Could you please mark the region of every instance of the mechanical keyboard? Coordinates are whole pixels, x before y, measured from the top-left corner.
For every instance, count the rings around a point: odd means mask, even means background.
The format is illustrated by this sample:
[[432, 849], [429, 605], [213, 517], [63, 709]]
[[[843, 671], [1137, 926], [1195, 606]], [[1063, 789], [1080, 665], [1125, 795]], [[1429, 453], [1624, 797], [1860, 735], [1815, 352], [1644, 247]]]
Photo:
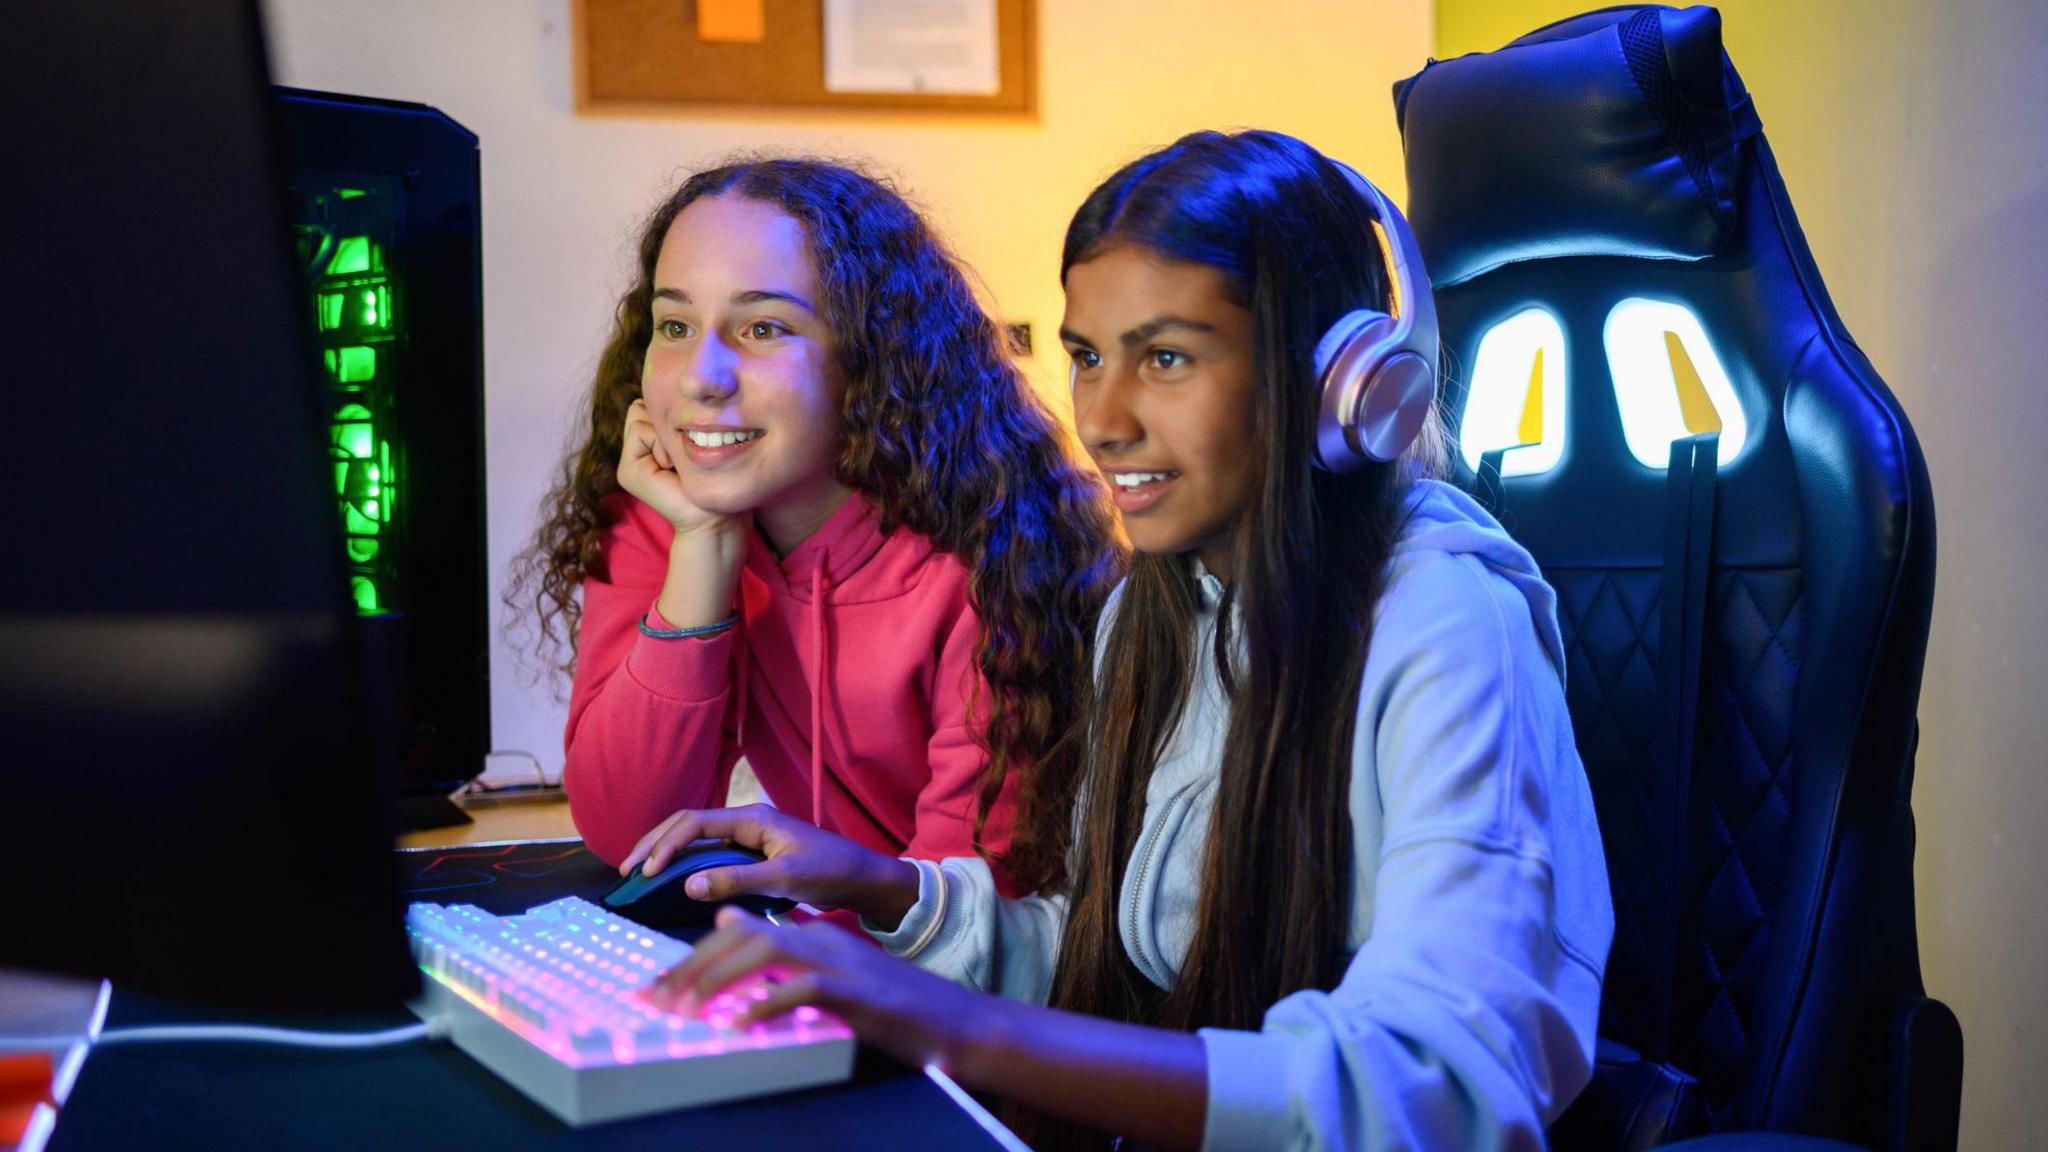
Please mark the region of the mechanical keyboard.
[[472, 906], [413, 903], [406, 918], [413, 954], [427, 978], [412, 1010], [426, 1020], [444, 1020], [456, 1046], [569, 1124], [580, 1125], [835, 1082], [850, 1077], [855, 1046], [851, 1030], [834, 1017], [808, 1007], [771, 1022], [737, 1029], [732, 1022], [747, 997], [766, 997], [769, 986], [759, 981], [731, 988], [693, 1017], [665, 1012], [640, 995], [658, 974], [687, 958], [692, 947], [573, 896], [542, 905], [520, 916], [497, 916]]

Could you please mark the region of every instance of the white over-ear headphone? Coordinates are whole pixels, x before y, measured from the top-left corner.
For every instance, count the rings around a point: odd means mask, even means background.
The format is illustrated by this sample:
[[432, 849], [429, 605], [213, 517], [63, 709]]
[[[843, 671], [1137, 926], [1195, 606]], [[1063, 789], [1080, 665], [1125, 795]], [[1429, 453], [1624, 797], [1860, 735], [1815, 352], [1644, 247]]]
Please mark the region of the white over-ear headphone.
[[1344, 315], [1327, 330], [1314, 351], [1321, 396], [1316, 445], [1316, 464], [1332, 472], [1352, 471], [1370, 462], [1393, 462], [1414, 441], [1435, 398], [1439, 344], [1433, 297], [1416, 240], [1397, 208], [1374, 186], [1349, 165], [1332, 160], [1351, 179], [1374, 218], [1381, 243], [1375, 247], [1387, 255], [1391, 313], [1361, 308]]
[[[1348, 164], [1331, 160], [1353, 182], [1373, 217], [1380, 237], [1375, 250], [1387, 253], [1391, 313], [1361, 308], [1345, 314], [1326, 331], [1314, 351], [1321, 398], [1316, 445], [1316, 465], [1333, 472], [1353, 471], [1369, 462], [1394, 462], [1415, 439], [1435, 398], [1439, 344], [1433, 297], [1416, 240], [1400, 213], [1379, 190]], [[1070, 392], [1075, 386], [1079, 366], [1069, 363]]]

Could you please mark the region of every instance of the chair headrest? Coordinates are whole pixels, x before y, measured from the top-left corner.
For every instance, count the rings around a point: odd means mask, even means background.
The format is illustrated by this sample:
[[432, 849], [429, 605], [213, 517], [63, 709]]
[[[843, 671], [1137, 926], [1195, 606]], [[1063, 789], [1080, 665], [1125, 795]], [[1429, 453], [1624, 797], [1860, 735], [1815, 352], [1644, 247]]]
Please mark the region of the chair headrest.
[[1708, 7], [1631, 6], [1575, 17], [1522, 37], [1501, 50], [1432, 63], [1394, 88], [1406, 151], [1410, 222], [1439, 289], [1509, 263], [1569, 256], [1614, 256], [1696, 261], [1721, 252], [1737, 231], [1742, 141], [1758, 129], [1748, 96], [1722, 49], [1719, 13]]

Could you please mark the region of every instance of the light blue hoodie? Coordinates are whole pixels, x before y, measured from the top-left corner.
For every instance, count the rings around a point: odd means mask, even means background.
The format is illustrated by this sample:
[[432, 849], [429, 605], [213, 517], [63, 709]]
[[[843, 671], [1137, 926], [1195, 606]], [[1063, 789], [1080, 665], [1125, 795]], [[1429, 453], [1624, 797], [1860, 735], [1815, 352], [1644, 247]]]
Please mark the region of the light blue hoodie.
[[[1269, 1008], [1259, 1032], [1202, 1029], [1209, 1073], [1204, 1149], [1542, 1148], [1545, 1128], [1586, 1082], [1592, 1065], [1602, 972], [1614, 926], [1599, 831], [1563, 697], [1563, 654], [1553, 595], [1530, 556], [1460, 490], [1425, 480], [1412, 489], [1362, 677], [1349, 803], [1353, 826], [1352, 960], [1335, 990], [1297, 992]], [[1119, 896], [1123, 945], [1137, 969], [1162, 988], [1175, 980], [1191, 939], [1229, 709], [1211, 659], [1221, 584], [1196, 566], [1202, 592], [1198, 666], [1185, 715], [1149, 783], [1141, 832]], [[895, 954], [984, 991], [1041, 1004], [1048, 998], [1066, 911], [1065, 895], [1003, 900], [980, 859], [917, 862], [920, 899], [894, 932], [873, 934]], [[1103, 615], [1105, 636], [1121, 592]]]

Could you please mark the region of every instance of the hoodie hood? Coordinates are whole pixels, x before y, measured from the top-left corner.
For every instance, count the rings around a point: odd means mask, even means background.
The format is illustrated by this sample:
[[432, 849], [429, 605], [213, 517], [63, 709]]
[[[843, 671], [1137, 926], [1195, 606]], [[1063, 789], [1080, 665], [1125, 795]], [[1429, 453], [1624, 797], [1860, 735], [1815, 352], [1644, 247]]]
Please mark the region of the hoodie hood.
[[1428, 479], [1416, 481], [1405, 499], [1405, 522], [1393, 549], [1393, 563], [1431, 552], [1475, 557], [1518, 589], [1526, 601], [1545, 652], [1562, 677], [1566, 664], [1561, 633], [1557, 620], [1556, 595], [1543, 576], [1534, 558], [1472, 497], [1450, 484]]
[[[1566, 661], [1556, 608], [1556, 594], [1544, 578], [1533, 556], [1469, 495], [1449, 483], [1426, 479], [1415, 482], [1404, 499], [1403, 524], [1389, 559], [1391, 567], [1431, 552], [1475, 557], [1518, 589], [1527, 603], [1543, 649], [1561, 678], [1565, 675]], [[1195, 582], [1200, 608], [1206, 614], [1217, 611], [1225, 588], [1191, 551], [1186, 560]], [[1121, 583], [1111, 599], [1112, 607], [1122, 594]], [[1106, 611], [1103, 628], [1112, 616]]]

